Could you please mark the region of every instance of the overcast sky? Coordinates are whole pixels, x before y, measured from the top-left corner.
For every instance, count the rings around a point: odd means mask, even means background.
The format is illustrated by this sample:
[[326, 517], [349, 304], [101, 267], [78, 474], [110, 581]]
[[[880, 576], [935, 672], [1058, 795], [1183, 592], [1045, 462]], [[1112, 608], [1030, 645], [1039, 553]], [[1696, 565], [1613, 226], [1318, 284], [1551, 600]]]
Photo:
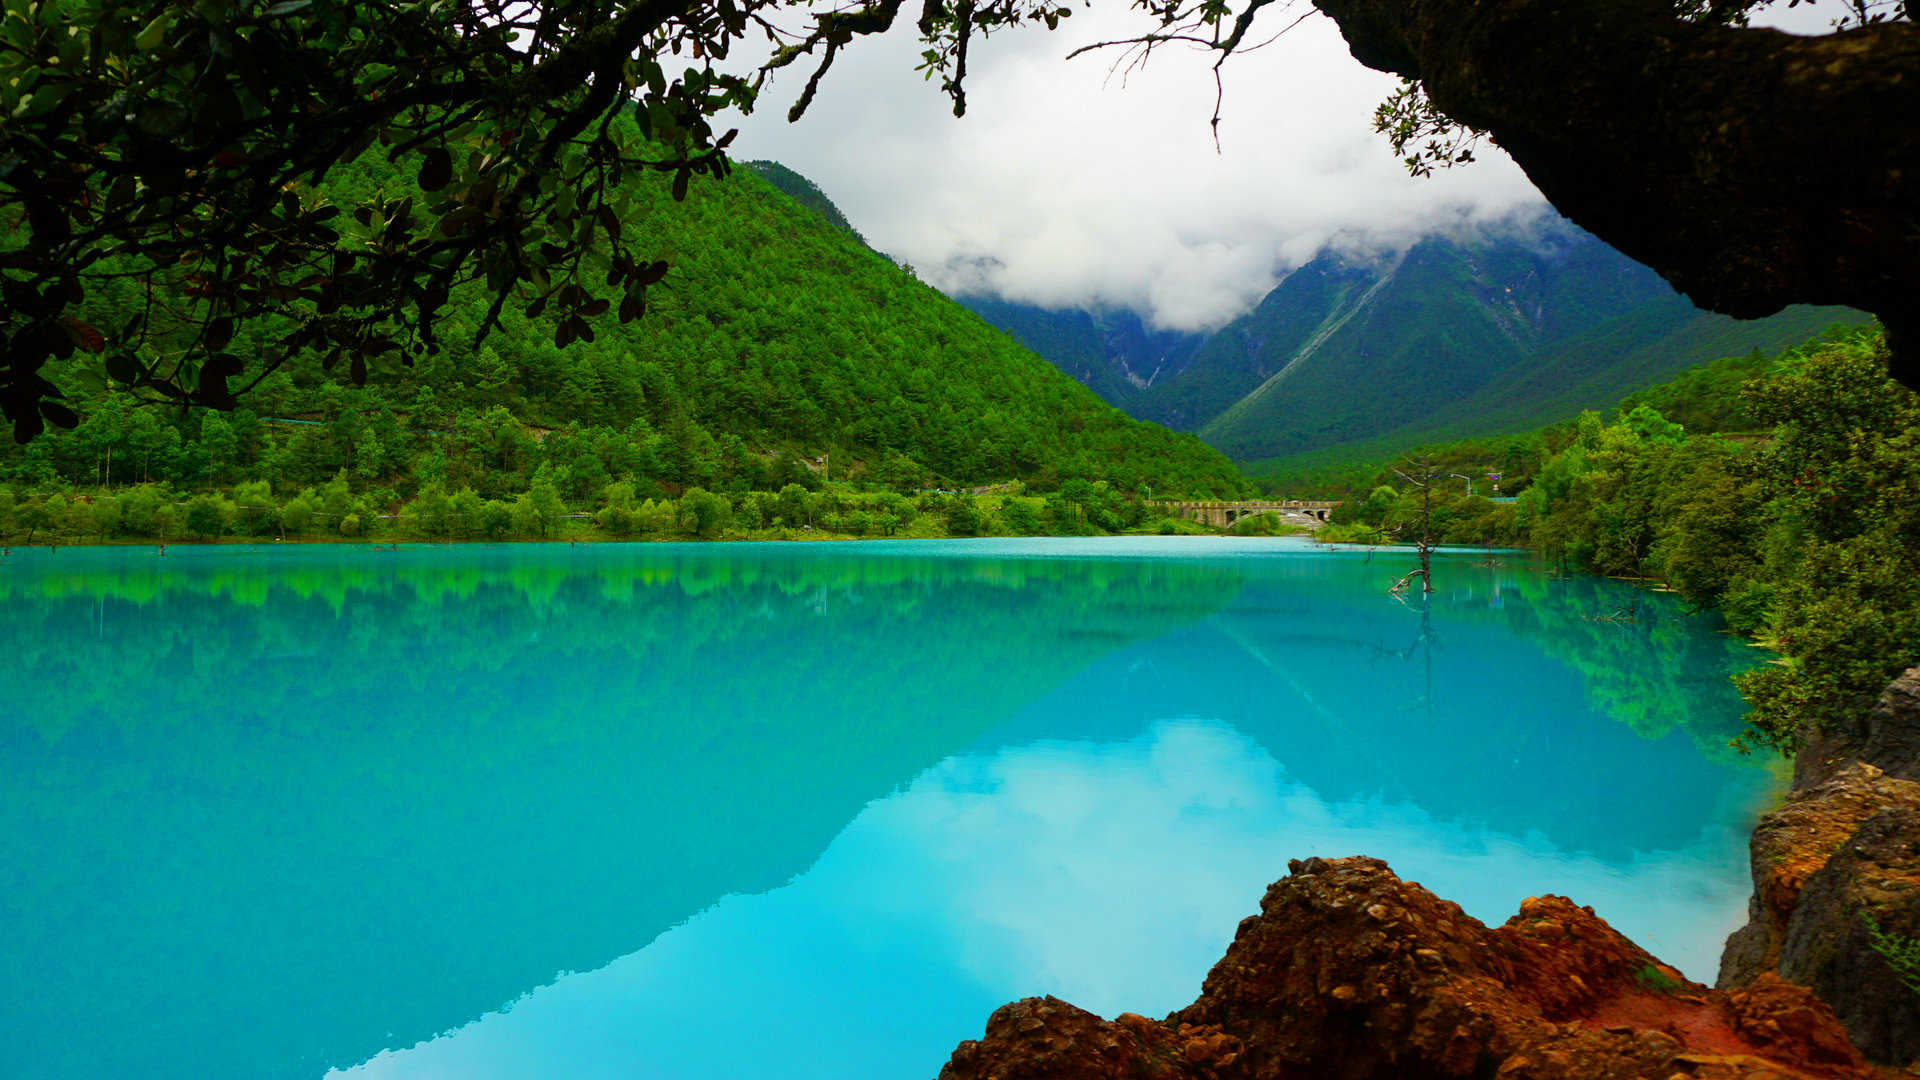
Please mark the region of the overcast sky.
[[[1375, 250], [1403, 246], [1426, 233], [1531, 217], [1546, 203], [1514, 164], [1490, 146], [1479, 163], [1420, 181], [1409, 176], [1371, 125], [1372, 111], [1398, 83], [1353, 61], [1331, 20], [1314, 13], [1271, 46], [1228, 62], [1219, 151], [1207, 124], [1214, 106], [1209, 53], [1167, 48], [1124, 80], [1101, 53], [1064, 60], [1075, 46], [1139, 31], [1122, 4], [1081, 8], [1056, 31], [999, 34], [971, 51], [967, 117], [955, 120], [945, 97], [913, 71], [919, 50], [908, 16], [887, 39], [857, 42], [839, 55], [806, 117], [790, 126], [784, 116], [811, 68], [782, 72], [732, 149], [740, 159], [777, 159], [818, 183], [874, 246], [912, 264], [924, 279], [950, 292], [987, 293], [1052, 307], [1125, 305], [1167, 328], [1210, 330], [1246, 311], [1284, 275], [1329, 244]], [[1270, 33], [1310, 9], [1298, 0], [1292, 10], [1262, 13]], [[1803, 7], [1792, 12], [1796, 30], [1824, 28], [1826, 18]]]

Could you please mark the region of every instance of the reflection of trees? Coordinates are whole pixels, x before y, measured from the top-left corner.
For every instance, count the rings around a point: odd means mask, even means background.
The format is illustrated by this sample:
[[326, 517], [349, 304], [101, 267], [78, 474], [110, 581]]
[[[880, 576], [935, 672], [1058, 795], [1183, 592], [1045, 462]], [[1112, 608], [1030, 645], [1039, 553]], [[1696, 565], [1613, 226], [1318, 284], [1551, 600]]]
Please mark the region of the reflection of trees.
[[[1419, 620], [1418, 627], [1411, 641], [1402, 648], [1390, 650], [1383, 646], [1375, 646], [1376, 653], [1403, 661], [1418, 659], [1423, 674], [1424, 690], [1419, 701], [1428, 720], [1432, 720], [1434, 711], [1433, 646], [1432, 602], [1431, 593], [1424, 590], [1415, 603], [1407, 599], [1403, 590], [1397, 588], [1389, 593], [1398, 604], [1418, 612]], [[1429, 570], [1424, 567], [1420, 572], [1426, 581]], [[1423, 560], [1430, 557], [1430, 553], [1423, 553]]]
[[595, 969], [728, 893], [771, 889], [803, 870], [858, 809], [990, 731], [1006, 712], [1128, 640], [1214, 611], [1239, 585], [1233, 571], [1184, 565], [888, 558], [785, 549], [744, 559], [718, 549], [607, 548], [373, 552], [343, 548], [264, 553], [70, 552], [11, 565], [0, 591], [10, 617], [0, 627], [0, 706], [17, 720], [5, 736], [9, 775], [0, 804], [0, 918], [10, 928], [4, 963], [35, 974], [36, 995], [9, 1003], [8, 1030], [39, 1033], [20, 1053], [54, 1075], [161, 1075], [155, 1047], [216, 1047], [220, 1063], [172, 1060], [177, 1075], [309, 1075], [460, 1024], [567, 969]]
[[[1715, 615], [1689, 615], [1678, 599], [1607, 579], [1583, 576], [1549, 580], [1532, 574], [1514, 575], [1506, 587], [1526, 601], [1509, 607], [1510, 626], [1536, 641], [1579, 673], [1598, 709], [1649, 739], [1683, 730], [1710, 757], [1734, 756], [1727, 744], [1741, 729], [1742, 706], [1730, 678], [1754, 664], [1753, 651], [1727, 635], [1701, 631], [1720, 628]], [[1632, 620], [1602, 617], [1632, 607]]]
[[[16, 574], [0, 581], [0, 599], [10, 611], [0, 641], [19, 678], [0, 698], [33, 687], [14, 713], [55, 729], [93, 715], [122, 712], [129, 694], [145, 703], [143, 723], [176, 723], [244, 707], [268, 724], [290, 723], [322, 683], [331, 697], [380, 693], [396, 684], [459, 695], [462, 682], [540, 659], [552, 663], [616, 653], [645, 657], [645, 664], [615, 665], [591, 696], [598, 709], [648, 704], [662, 674], [700, 664], [737, 699], [779, 685], [779, 674], [832, 671], [851, 701], [934, 702], [972, 676], [962, 695], [983, 706], [1018, 693], [992, 674], [994, 662], [1055, 636], [1055, 625], [1083, 630], [1108, 624], [1125, 637], [1135, 633], [1130, 617], [1145, 609], [1174, 619], [1203, 616], [1235, 588], [1235, 577], [1176, 563], [779, 556], [749, 560], [652, 548], [496, 552], [475, 563], [451, 563], [430, 548], [380, 554], [360, 549], [159, 560], [109, 552], [84, 574]], [[544, 704], [491, 695], [474, 703], [483, 715]], [[390, 702], [446, 719], [437, 695]], [[849, 651], [847, 636], [901, 644], [900, 649]], [[537, 635], [537, 643], [476, 629], [511, 624]], [[739, 670], [714, 667], [714, 661], [734, 652], [749, 658]], [[932, 613], [941, 632], [925, 633]], [[1043, 609], [1051, 622], [1024, 616]]]
[[[1446, 626], [1497, 623], [1519, 639], [1533, 643], [1570, 666], [1583, 679], [1595, 708], [1650, 740], [1683, 730], [1712, 757], [1732, 754], [1726, 743], [1740, 731], [1743, 707], [1729, 680], [1754, 665], [1753, 651], [1723, 633], [1717, 615], [1690, 613], [1677, 597], [1590, 575], [1550, 575], [1529, 564], [1515, 570], [1482, 555], [1445, 555], [1459, 580], [1437, 598]], [[1404, 606], [1419, 619], [1409, 646], [1374, 646], [1383, 654], [1408, 659], [1425, 654], [1430, 669], [1434, 630], [1432, 608], [1409, 602]], [[1497, 659], [1489, 664], [1487, 679], [1503, 678]], [[1608, 617], [1619, 612], [1632, 612], [1632, 618]]]
[[[1587, 616], [1621, 607], [1632, 590], [1605, 580], [1546, 583], [1531, 566], [1485, 566], [1477, 555], [1437, 554], [1436, 590], [1426, 608], [1380, 595], [1378, 568], [1355, 551], [1254, 576], [1225, 614], [1200, 632], [1222, 631], [1225, 639], [1193, 649], [1182, 684], [1203, 688], [1181, 711], [1219, 718], [1266, 744], [1288, 773], [1332, 803], [1379, 798], [1413, 803], [1437, 818], [1476, 822], [1514, 837], [1540, 831], [1562, 849], [1626, 861], [1637, 850], [1678, 849], [1697, 843], [1701, 822], [1719, 819], [1722, 800], [1746, 789], [1727, 769], [1739, 764], [1723, 744], [1738, 729], [1740, 705], [1725, 676], [1745, 659], [1743, 650], [1704, 619], [1684, 617], [1667, 596], [1647, 596], [1636, 624], [1594, 623]], [[1685, 732], [1692, 746], [1665, 738]]]

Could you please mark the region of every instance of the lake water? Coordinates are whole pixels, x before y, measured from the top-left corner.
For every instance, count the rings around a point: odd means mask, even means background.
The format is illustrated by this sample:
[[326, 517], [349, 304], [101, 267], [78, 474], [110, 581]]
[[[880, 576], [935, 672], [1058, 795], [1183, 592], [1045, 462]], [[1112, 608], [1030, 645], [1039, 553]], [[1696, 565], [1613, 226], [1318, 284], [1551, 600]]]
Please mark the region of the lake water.
[[1288, 858], [1370, 853], [1492, 923], [1538, 892], [1569, 894], [1695, 978], [1707, 979], [1747, 897], [1745, 833], [1773, 786], [1767, 770], [1725, 749], [1742, 708], [1725, 680], [1752, 652], [1667, 600], [1594, 579], [1552, 580], [1518, 554], [1442, 556], [1428, 607], [1384, 594], [1411, 561], [1404, 551], [1319, 550], [1297, 541], [1149, 538], [836, 544], [220, 548], [22, 550], [0, 563], [0, 986], [0, 1074], [13, 1078], [549, 1077], [926, 1078], [1006, 1000], [1050, 992], [1107, 1015], [1182, 1007]]

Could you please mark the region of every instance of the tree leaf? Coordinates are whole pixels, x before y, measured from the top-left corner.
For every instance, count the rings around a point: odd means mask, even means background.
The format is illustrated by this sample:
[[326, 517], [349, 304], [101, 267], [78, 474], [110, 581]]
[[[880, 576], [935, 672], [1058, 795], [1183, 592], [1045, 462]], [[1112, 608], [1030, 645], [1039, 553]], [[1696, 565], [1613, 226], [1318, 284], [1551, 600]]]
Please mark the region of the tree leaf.
[[132, 354], [124, 352], [116, 352], [107, 357], [104, 364], [107, 374], [116, 380], [126, 383], [137, 383], [148, 375], [146, 368]]
[[151, 51], [157, 48], [164, 42], [166, 33], [170, 29], [174, 15], [173, 11], [167, 9], [154, 18], [134, 39], [135, 48], [141, 52]]
[[79, 419], [73, 410], [63, 404], [50, 400], [44, 400], [39, 403], [40, 411], [48, 421], [61, 428], [71, 429], [77, 426]]
[[418, 177], [418, 184], [421, 189], [429, 192], [438, 191], [445, 187], [452, 179], [453, 165], [451, 154], [445, 147], [436, 147], [427, 151], [420, 167]]

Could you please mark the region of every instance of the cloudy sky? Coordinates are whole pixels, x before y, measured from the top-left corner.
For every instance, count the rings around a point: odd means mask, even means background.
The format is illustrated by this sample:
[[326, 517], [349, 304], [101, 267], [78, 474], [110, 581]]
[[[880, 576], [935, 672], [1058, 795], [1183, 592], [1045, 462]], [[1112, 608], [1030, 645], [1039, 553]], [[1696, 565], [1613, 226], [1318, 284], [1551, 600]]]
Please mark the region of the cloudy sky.
[[[955, 120], [947, 100], [913, 71], [919, 49], [908, 17], [886, 40], [857, 42], [839, 56], [806, 117], [790, 126], [784, 116], [810, 69], [788, 69], [742, 126], [736, 156], [779, 160], [818, 183], [874, 246], [912, 264], [924, 279], [950, 292], [992, 293], [1044, 306], [1127, 306], [1172, 329], [1211, 329], [1246, 311], [1290, 270], [1329, 244], [1385, 250], [1428, 233], [1533, 216], [1546, 204], [1516, 166], [1491, 147], [1481, 163], [1424, 180], [1411, 179], [1371, 125], [1372, 111], [1397, 83], [1354, 62], [1331, 21], [1315, 13], [1264, 50], [1228, 62], [1219, 151], [1209, 129], [1214, 93], [1208, 53], [1164, 49], [1146, 69], [1123, 77], [1112, 70], [1114, 55], [1065, 56], [1073, 47], [1139, 30], [1119, 3], [1077, 9], [1058, 32], [1009, 32], [976, 46], [970, 57], [968, 116]], [[1262, 15], [1270, 33], [1310, 9], [1302, 0]], [[1819, 29], [1826, 19], [1801, 7], [1792, 13], [1797, 28]]]

